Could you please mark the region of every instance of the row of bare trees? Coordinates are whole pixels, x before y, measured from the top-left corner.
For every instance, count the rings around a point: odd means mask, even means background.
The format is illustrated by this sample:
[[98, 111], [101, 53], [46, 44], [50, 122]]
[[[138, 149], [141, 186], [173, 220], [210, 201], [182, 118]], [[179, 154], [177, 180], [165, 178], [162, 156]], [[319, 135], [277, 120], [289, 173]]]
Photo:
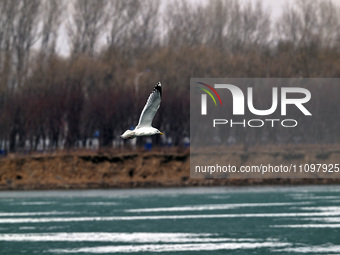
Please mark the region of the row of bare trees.
[[[2, 150], [16, 151], [25, 149], [36, 150], [41, 142], [45, 148], [57, 148], [61, 146], [72, 148], [86, 144], [97, 132], [101, 147], [120, 143], [119, 135], [138, 121], [138, 115], [144, 104], [153, 84], [159, 80], [163, 83], [164, 95], [162, 106], [153, 123], [176, 144], [180, 144], [185, 136], [189, 136], [189, 77], [340, 77], [340, 8], [331, 1], [298, 0], [292, 5], [284, 7], [279, 17], [273, 17], [260, 1], [218, 0], [211, 1], [109, 0], [6, 0], [0, 2], [0, 144]], [[159, 137], [154, 137], [156, 143], [161, 141]], [[274, 138], [265, 142], [276, 142]], [[243, 142], [236, 136], [236, 141]]]

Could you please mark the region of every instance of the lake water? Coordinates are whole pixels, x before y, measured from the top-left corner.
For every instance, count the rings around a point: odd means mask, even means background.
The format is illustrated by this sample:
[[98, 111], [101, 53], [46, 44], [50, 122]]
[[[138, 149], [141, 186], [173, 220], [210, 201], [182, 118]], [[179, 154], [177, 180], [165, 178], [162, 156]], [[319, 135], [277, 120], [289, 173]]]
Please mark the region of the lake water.
[[302, 186], [296, 187], [217, 188], [184, 188], [160, 189], [62, 191], [0, 192], [0, 254], [134, 254], [242, 254], [340, 254], [340, 186]]

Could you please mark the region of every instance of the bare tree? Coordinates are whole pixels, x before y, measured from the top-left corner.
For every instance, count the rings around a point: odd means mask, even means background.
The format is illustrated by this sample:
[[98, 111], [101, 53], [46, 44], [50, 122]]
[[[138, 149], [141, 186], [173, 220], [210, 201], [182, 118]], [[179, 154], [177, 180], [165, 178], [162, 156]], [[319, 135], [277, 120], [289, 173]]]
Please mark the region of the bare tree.
[[[6, 8], [13, 16], [7, 21], [13, 21], [12, 25], [6, 25], [5, 33], [7, 33], [5, 38], [4, 45], [6, 50], [6, 54], [4, 60], [4, 67], [3, 71], [7, 72], [3, 85], [9, 88], [8, 98], [6, 104], [8, 105], [10, 101], [13, 104], [7, 109], [10, 109], [7, 120], [11, 126], [7, 136], [10, 144], [9, 146], [12, 151], [16, 149], [17, 140], [19, 147], [23, 147], [25, 142], [26, 129], [25, 128], [26, 123], [25, 115], [23, 111], [25, 103], [25, 97], [23, 97], [20, 90], [23, 87], [29, 72], [29, 64], [32, 46], [37, 40], [38, 36], [40, 0], [14, 0], [13, 3], [7, 5]], [[17, 99], [21, 102], [14, 103]]]
[[110, 17], [108, 25], [109, 33], [107, 36], [108, 49], [118, 49], [123, 52], [123, 55], [133, 60], [132, 56], [153, 47], [158, 40], [157, 39], [159, 24], [160, 20], [158, 14], [160, 1], [154, 0], [149, 1], [135, 0], [110, 0]]
[[0, 87], [3, 94], [7, 89], [9, 84], [10, 76], [12, 69], [13, 51], [14, 41], [15, 37], [13, 31], [15, 31], [15, 21], [17, 18], [18, 13], [19, 1], [1, 1], [0, 6], [0, 28], [1, 26], [0, 35], [0, 70], [1, 74]]
[[72, 13], [71, 18], [68, 23], [68, 34], [72, 52], [73, 55], [84, 54], [88, 55], [93, 56], [95, 51], [95, 47], [102, 34], [107, 21], [106, 6], [107, 8], [107, 1], [103, 0], [75, 0], [74, 4], [69, 6], [70, 8], [70, 12]]
[[133, 24], [138, 15], [138, 11], [140, 7], [140, 1], [132, 0], [110, 0], [109, 5], [109, 11], [110, 9], [109, 16], [110, 16], [108, 26], [109, 30], [109, 34], [107, 36], [107, 42], [110, 48], [121, 47], [125, 45], [129, 39], [131, 35], [131, 30], [134, 24]]
[[133, 20], [133, 27], [131, 33], [131, 41], [132, 39], [131, 45], [136, 49], [140, 48], [143, 50], [153, 47], [157, 41], [157, 36], [159, 32], [159, 26], [160, 20], [158, 15], [159, 11], [160, 2], [156, 0], [144, 1], [138, 0], [141, 2], [139, 11], [138, 12], [138, 18]]
[[41, 1], [37, 0], [17, 0], [18, 8], [18, 14], [14, 24], [15, 24], [14, 31], [14, 38], [13, 42], [14, 46], [14, 58], [13, 62], [15, 67], [15, 74], [12, 79], [15, 81], [13, 85], [18, 87], [22, 86], [27, 75], [28, 69], [28, 65], [30, 57], [30, 52], [33, 45], [37, 40], [38, 36], [38, 25], [40, 16], [39, 14]]
[[335, 5], [330, 1], [318, 1], [298, 0], [294, 6], [287, 6], [276, 24], [277, 32], [276, 37], [283, 42], [290, 42], [294, 47], [294, 52], [292, 52], [292, 56], [303, 68], [301, 69], [303, 77], [310, 77], [313, 66], [313, 59], [317, 60], [318, 49], [322, 47], [327, 48], [334, 47], [338, 41], [339, 37], [339, 29], [338, 31], [339, 21]]
[[261, 45], [268, 45], [268, 41], [270, 34], [270, 19], [269, 12], [265, 10], [261, 1], [256, 1], [255, 3], [251, 2], [243, 6], [242, 13], [242, 38], [241, 36], [243, 42], [246, 46], [251, 47]]
[[208, 21], [208, 25], [209, 29], [206, 29], [207, 34], [205, 39], [207, 44], [220, 49], [225, 48], [226, 44], [227, 46], [226, 40], [227, 24], [228, 26], [229, 17], [232, 13], [228, 10], [232, 7], [235, 8], [235, 1], [227, 1], [218, 0], [216, 1], [212, 1], [206, 6], [205, 11], [205, 16]]
[[41, 38], [41, 46], [40, 50], [45, 57], [52, 56], [50, 55], [55, 54], [56, 46], [59, 30], [61, 24], [63, 11], [65, 9], [65, 5], [64, 1], [56, 0], [44, 0], [43, 4], [42, 19], [43, 25], [42, 23]]
[[207, 31], [207, 24], [203, 6], [199, 4], [197, 5], [193, 5], [186, 1], [181, 1], [177, 0], [168, 3], [167, 8], [167, 12], [165, 15], [165, 25], [167, 30], [166, 39], [167, 43], [169, 47], [176, 47], [189, 46], [189, 47], [201, 45], [204, 40], [207, 40], [206, 29]]
[[335, 5], [332, 1], [320, 1], [318, 8], [318, 23], [316, 28], [319, 41], [318, 41], [323, 47], [328, 48], [336, 47], [339, 42], [340, 37], [339, 24], [340, 26], [339, 11]]

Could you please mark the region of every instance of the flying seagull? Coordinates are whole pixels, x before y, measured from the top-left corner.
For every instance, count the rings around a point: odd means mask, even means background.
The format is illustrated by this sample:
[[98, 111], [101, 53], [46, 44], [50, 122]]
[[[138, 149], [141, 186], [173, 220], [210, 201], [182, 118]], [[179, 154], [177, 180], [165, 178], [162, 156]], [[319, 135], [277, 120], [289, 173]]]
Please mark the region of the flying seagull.
[[136, 126], [134, 130], [126, 130], [121, 136], [121, 138], [126, 139], [131, 139], [140, 136], [148, 136], [158, 134], [162, 135], [164, 134], [157, 129], [151, 126], [152, 125], [152, 121], [160, 105], [162, 93], [162, 89], [161, 84], [159, 81], [155, 86], [148, 99], [145, 106], [144, 107], [139, 119], [138, 125]]

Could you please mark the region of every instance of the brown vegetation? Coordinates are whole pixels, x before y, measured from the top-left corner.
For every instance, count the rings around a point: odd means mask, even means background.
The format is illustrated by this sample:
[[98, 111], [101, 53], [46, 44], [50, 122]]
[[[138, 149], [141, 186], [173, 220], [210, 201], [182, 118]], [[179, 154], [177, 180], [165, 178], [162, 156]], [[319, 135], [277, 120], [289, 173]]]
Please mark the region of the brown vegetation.
[[[63, 152], [50, 155], [39, 154], [28, 157], [8, 157], [0, 160], [0, 189], [72, 189], [95, 188], [118, 188], [151, 187], [196, 186], [229, 185], [297, 184], [320, 184], [339, 183], [339, 179], [331, 176], [319, 176], [313, 172], [309, 177], [304, 174], [303, 178], [285, 178], [274, 178], [269, 175], [262, 179], [260, 174], [255, 178], [237, 178], [237, 176], [229, 176], [229, 178], [218, 178], [212, 179], [208, 174], [206, 178], [190, 178], [190, 166], [189, 154], [187, 150], [172, 150], [167, 149], [156, 152], [143, 152], [139, 151], [131, 152], [105, 151], [100, 153], [80, 152], [68, 154]], [[265, 162], [284, 164], [325, 163], [338, 162], [340, 151], [339, 147], [329, 146], [325, 147], [312, 146], [300, 148], [294, 146], [276, 147], [258, 147], [245, 152], [241, 146], [229, 147], [229, 151], [220, 156], [237, 167], [241, 165], [252, 165]], [[215, 151], [215, 158], [218, 151]]]

